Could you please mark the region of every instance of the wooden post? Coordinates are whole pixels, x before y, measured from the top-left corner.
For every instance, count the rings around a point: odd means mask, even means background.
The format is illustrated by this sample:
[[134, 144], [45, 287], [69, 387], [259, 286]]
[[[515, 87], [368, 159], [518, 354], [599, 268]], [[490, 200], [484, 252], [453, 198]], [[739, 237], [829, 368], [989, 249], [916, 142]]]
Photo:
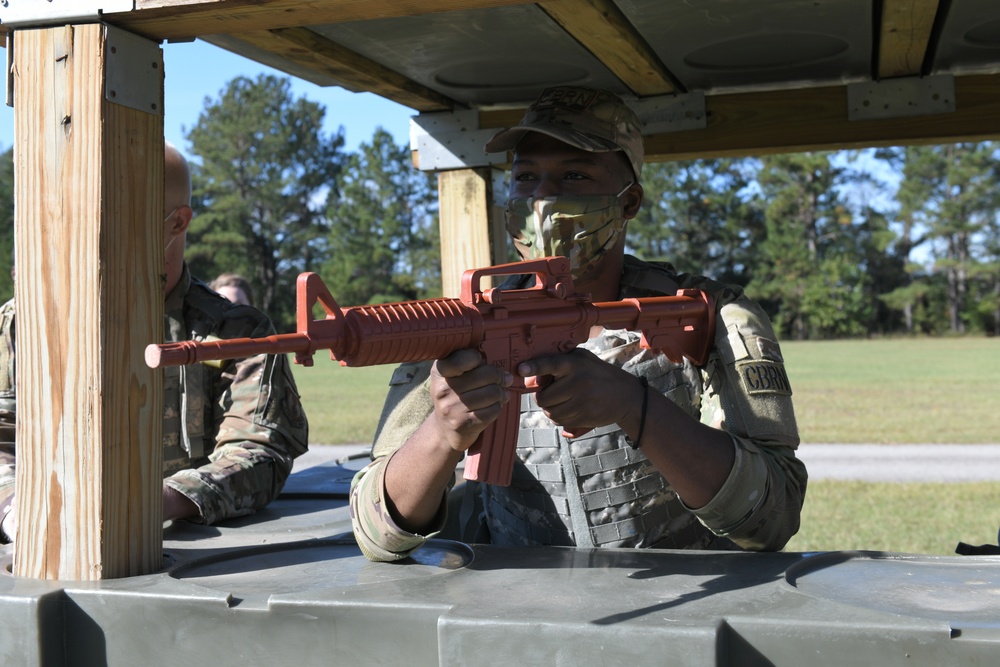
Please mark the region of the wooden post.
[[[46, 579], [94, 580], [152, 573], [162, 567], [162, 377], [143, 364], [144, 345], [163, 339], [163, 57], [159, 45], [102, 24], [15, 31], [14, 55], [17, 351], [17, 536], [13, 566], [16, 576]], [[155, 79], [137, 82], [136, 73]]]
[[489, 266], [508, 261], [508, 244], [502, 209], [495, 204], [495, 178], [499, 172], [491, 167], [442, 171], [438, 175], [441, 260], [443, 295], [452, 298], [460, 296], [462, 274], [467, 270]]

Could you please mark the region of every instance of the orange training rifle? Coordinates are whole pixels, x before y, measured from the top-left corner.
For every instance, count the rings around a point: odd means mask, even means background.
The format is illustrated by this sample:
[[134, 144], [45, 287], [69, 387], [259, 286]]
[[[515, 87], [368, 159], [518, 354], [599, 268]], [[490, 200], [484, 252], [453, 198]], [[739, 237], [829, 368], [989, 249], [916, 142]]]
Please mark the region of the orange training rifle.
[[[149, 367], [192, 364], [204, 361], [240, 358], [260, 354], [294, 353], [296, 363], [311, 367], [315, 352], [326, 349], [344, 366], [365, 366], [435, 360], [462, 348], [477, 348], [488, 362], [515, 377], [511, 390], [519, 394], [531, 390], [516, 373], [517, 364], [536, 357], [567, 352], [589, 339], [592, 326], [642, 331], [641, 346], [662, 352], [675, 363], [686, 357], [699, 366], [705, 363], [714, 336], [715, 312], [711, 296], [698, 290], [681, 290], [674, 296], [631, 298], [613, 302], [593, 303], [588, 295], [574, 292], [568, 258], [554, 257], [465, 271], [460, 299], [445, 298], [340, 308], [317, 273], [303, 273], [297, 279], [297, 333], [226, 340], [190, 341], [148, 346], [144, 356]], [[520, 402], [515, 396], [469, 450], [464, 473], [467, 479], [508, 486], [512, 475], [518, 430]], [[535, 286], [523, 289], [480, 288], [482, 277], [535, 274]], [[314, 319], [312, 309], [318, 302], [326, 312], [323, 319]]]

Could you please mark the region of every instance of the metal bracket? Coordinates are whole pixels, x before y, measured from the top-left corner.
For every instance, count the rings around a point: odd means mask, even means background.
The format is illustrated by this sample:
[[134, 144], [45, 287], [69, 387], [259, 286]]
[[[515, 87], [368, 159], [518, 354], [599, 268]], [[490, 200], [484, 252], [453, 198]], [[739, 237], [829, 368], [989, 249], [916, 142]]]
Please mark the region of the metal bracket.
[[163, 115], [163, 75], [161, 50], [157, 43], [112, 26], [105, 26], [106, 31], [105, 48], [105, 100], [154, 115]]
[[630, 100], [629, 105], [643, 123], [643, 134], [648, 135], [706, 128], [707, 124], [707, 117], [704, 92], [697, 91], [682, 95]]
[[954, 112], [956, 107], [954, 80], [953, 75], [939, 75], [925, 78], [911, 77], [893, 79], [877, 82], [847, 84], [848, 102], [848, 118], [853, 121], [859, 120], [887, 119], [910, 116], [928, 115]]
[[417, 153], [417, 168], [424, 171], [434, 171], [485, 166], [507, 162], [506, 153], [489, 154], [484, 151], [485, 143], [499, 130], [479, 128], [479, 113], [473, 109], [453, 112], [424, 113], [410, 118], [410, 138], [411, 150]]
[[[507, 157], [505, 153], [487, 154], [483, 146], [499, 129], [479, 129], [479, 113], [476, 109], [451, 112], [423, 113], [410, 118], [410, 138], [411, 150], [416, 152], [418, 169], [426, 171], [479, 167], [507, 163]], [[629, 104], [642, 121], [644, 135], [704, 128], [707, 124], [704, 93], [696, 92], [679, 96], [629, 100]]]
[[134, 0], [0, 0], [0, 22], [10, 28], [52, 24], [90, 22], [100, 19], [102, 13], [125, 12], [134, 11]]

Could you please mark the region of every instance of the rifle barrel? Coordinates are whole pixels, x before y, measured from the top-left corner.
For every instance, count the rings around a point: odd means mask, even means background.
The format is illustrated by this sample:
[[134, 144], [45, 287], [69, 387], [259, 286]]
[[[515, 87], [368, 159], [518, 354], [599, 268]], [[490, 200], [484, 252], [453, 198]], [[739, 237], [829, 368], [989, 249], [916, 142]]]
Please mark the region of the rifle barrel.
[[314, 343], [309, 335], [300, 333], [279, 334], [258, 338], [241, 338], [221, 340], [185, 341], [157, 345], [152, 343], [145, 348], [145, 361], [150, 368], [157, 368], [163, 366], [186, 365], [207, 361], [248, 357], [263, 353], [274, 354], [311, 352], [315, 350]]

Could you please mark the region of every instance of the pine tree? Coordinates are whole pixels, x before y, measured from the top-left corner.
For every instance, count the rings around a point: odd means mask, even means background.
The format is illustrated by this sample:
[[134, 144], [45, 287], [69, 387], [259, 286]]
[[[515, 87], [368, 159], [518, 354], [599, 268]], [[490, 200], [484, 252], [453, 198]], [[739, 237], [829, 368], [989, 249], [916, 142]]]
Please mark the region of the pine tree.
[[438, 258], [436, 200], [433, 176], [419, 172], [412, 165], [408, 147], [396, 145], [389, 133], [380, 128], [376, 131], [371, 143], [362, 144], [357, 153], [350, 156], [342, 173], [339, 197], [330, 204], [328, 214], [332, 224], [328, 239], [329, 258], [322, 268], [323, 279], [339, 304], [346, 305], [400, 301], [439, 295], [441, 290], [440, 263]]
[[320, 104], [292, 96], [289, 79], [260, 74], [254, 81], [241, 76], [231, 81], [216, 100], [208, 99], [197, 123], [186, 135], [199, 162], [193, 174], [196, 215], [188, 235], [188, 262], [193, 272], [208, 281], [225, 271], [241, 273], [249, 279], [255, 292], [256, 305], [271, 316], [280, 330], [290, 328], [294, 318], [296, 276], [302, 271], [315, 270], [326, 257], [324, 242], [329, 227], [325, 212], [327, 198], [336, 194], [336, 179], [342, 164], [343, 131], [329, 137], [321, 131], [325, 110]]
[[751, 296], [778, 305], [774, 323], [779, 333], [799, 339], [863, 334], [870, 317], [871, 302], [865, 296], [869, 288], [858, 236], [860, 232], [851, 213], [837, 190], [844, 177], [843, 168], [832, 165], [829, 153], [802, 153], [770, 156], [762, 160], [763, 166], [758, 178], [766, 206], [766, 238], [756, 249], [759, 269], [747, 290]]
[[971, 323], [977, 326], [981, 316], [977, 313], [981, 298], [969, 291], [974, 287], [972, 278], [985, 276], [986, 294], [993, 295], [995, 281], [989, 278], [997, 273], [988, 266], [998, 260], [989, 243], [1000, 208], [1000, 193], [995, 185], [998, 165], [996, 144], [991, 143], [909, 147], [903, 151], [903, 180], [899, 188], [900, 216], [922, 227], [931, 243], [934, 270], [941, 280], [925, 279], [927, 286], [943, 284], [946, 329], [956, 333], [965, 333]]
[[645, 193], [643, 207], [638, 217], [629, 222], [628, 244], [630, 250], [647, 260], [670, 261], [679, 271], [707, 275], [721, 281], [745, 285], [751, 277], [753, 263], [751, 249], [763, 232], [763, 214], [757, 203], [747, 193], [755, 171], [752, 160], [720, 159], [657, 163], [645, 166], [643, 182]]

